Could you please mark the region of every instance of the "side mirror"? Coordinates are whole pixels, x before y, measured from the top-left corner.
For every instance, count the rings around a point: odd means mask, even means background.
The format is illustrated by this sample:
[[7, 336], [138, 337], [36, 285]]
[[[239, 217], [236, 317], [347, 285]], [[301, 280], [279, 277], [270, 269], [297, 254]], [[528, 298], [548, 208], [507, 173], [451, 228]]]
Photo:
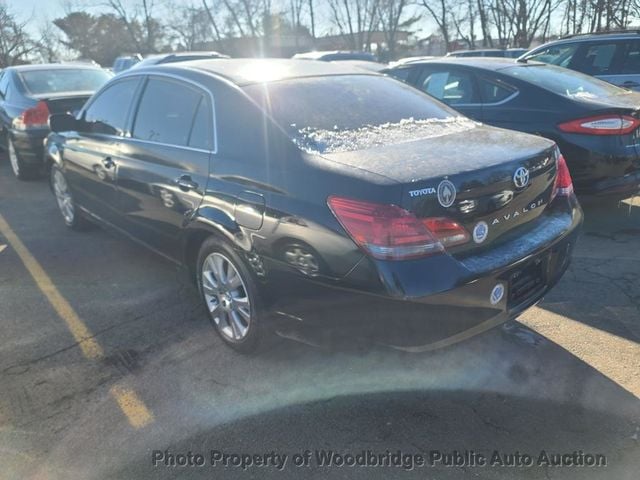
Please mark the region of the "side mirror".
[[82, 122], [76, 119], [74, 115], [67, 113], [62, 114], [53, 114], [49, 116], [49, 126], [51, 131], [56, 132], [79, 131]]

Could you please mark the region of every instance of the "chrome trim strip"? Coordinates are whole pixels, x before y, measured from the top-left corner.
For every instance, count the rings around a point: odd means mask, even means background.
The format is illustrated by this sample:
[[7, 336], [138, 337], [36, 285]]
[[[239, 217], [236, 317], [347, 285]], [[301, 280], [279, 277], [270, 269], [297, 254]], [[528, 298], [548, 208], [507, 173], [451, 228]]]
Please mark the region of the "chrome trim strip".
[[[517, 90], [509, 96], [502, 100], [498, 102], [488, 103], [475, 103], [461, 104], [463, 103], [457, 104], [446, 104], [452, 108], [461, 107], [488, 107], [499, 106], [504, 104], [510, 101], [519, 95], [520, 91]], [[444, 100], [439, 100], [442, 101]]]

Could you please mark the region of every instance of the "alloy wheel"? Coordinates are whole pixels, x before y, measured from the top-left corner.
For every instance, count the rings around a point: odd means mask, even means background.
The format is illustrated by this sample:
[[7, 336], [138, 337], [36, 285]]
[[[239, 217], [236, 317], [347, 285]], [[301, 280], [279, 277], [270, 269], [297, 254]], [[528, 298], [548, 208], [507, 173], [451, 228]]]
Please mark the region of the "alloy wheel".
[[207, 256], [203, 262], [201, 278], [202, 291], [209, 311], [220, 333], [233, 342], [239, 342], [247, 336], [251, 323], [251, 305], [247, 288], [238, 270], [228, 258], [222, 254], [216, 252]]
[[12, 141], [8, 138], [8, 154], [10, 162], [13, 172], [16, 177], [20, 177], [21, 174], [19, 160], [14, 146]]
[[75, 209], [73, 203], [72, 197], [69, 191], [67, 182], [63, 174], [57, 169], [55, 169], [53, 175], [53, 189], [61, 213], [64, 219], [67, 224], [72, 224], [75, 217]]

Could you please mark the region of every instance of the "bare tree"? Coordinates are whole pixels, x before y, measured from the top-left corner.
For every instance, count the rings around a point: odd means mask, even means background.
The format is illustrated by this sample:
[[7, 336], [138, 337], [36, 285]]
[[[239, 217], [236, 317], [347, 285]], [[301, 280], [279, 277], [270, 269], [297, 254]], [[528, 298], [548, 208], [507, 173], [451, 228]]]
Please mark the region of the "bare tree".
[[53, 28], [55, 24], [48, 22], [39, 28], [39, 39], [36, 43], [36, 50], [44, 62], [48, 63], [57, 62], [60, 58], [60, 47], [62, 43], [57, 31]]
[[477, 20], [477, 16], [476, 3], [472, 0], [457, 0], [457, 2], [452, 5], [452, 11], [451, 18], [457, 34], [459, 38], [465, 41], [470, 49], [474, 49], [476, 45], [475, 42], [476, 38], [475, 27]]
[[27, 32], [26, 27], [29, 21], [20, 22], [4, 3], [0, 3], [0, 66], [1, 68], [25, 61], [27, 56], [34, 51], [37, 47]]
[[509, 26], [510, 36], [513, 40], [514, 46], [528, 48], [532, 40], [539, 34], [547, 30], [550, 18], [549, 14], [551, 10], [558, 6], [561, 0], [496, 0], [497, 9], [501, 10], [501, 15]]
[[[451, 40], [450, 32], [451, 18], [450, 19], [451, 11], [451, 5], [445, 0], [439, 0], [432, 2], [429, 0], [422, 0], [424, 7], [426, 8], [430, 15], [436, 23], [443, 37], [445, 45], [445, 48], [448, 52]], [[437, 4], [434, 6], [431, 4]]]
[[132, 7], [127, 8], [122, 0], [107, 0], [102, 5], [111, 9], [120, 20], [124, 22], [131, 37], [138, 50], [147, 53], [158, 52], [158, 43], [162, 34], [162, 27], [158, 21], [153, 17], [153, 12], [157, 6], [155, 0], [140, 0]]
[[400, 30], [411, 26], [420, 20], [420, 15], [409, 15], [408, 10], [410, 0], [381, 0], [379, 10], [380, 26], [385, 38], [389, 58], [395, 58], [397, 46], [397, 35]]
[[377, 26], [379, 19], [379, 10], [380, 0], [329, 0], [329, 5], [332, 16], [332, 20], [341, 34], [348, 37], [351, 48], [355, 50], [362, 50], [371, 51], [371, 35]]
[[308, 0], [308, 5], [310, 20], [311, 36], [315, 39], [316, 35], [315, 26], [315, 18], [314, 1], [312, 0]]
[[219, 41], [222, 39], [221, 30], [219, 26], [215, 16], [206, 0], [202, 0], [202, 4], [205, 12], [210, 22], [212, 27], [215, 34], [216, 40]]
[[209, 41], [212, 37], [212, 29], [215, 24], [211, 22], [209, 16], [210, 12], [206, 11], [206, 6], [196, 6], [193, 4], [177, 4], [171, 3], [168, 10], [174, 13], [167, 23], [167, 29], [171, 32], [173, 37], [178, 43], [177, 48], [181, 50], [196, 50], [200, 44]]

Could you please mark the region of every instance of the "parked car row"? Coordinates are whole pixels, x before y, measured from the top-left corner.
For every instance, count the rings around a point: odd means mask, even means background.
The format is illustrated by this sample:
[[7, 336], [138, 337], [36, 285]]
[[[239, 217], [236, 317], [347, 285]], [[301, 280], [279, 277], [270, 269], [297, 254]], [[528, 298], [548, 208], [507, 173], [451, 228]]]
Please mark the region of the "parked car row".
[[[27, 157], [16, 148], [18, 136], [32, 135], [26, 144], [40, 148], [48, 127], [43, 158], [61, 218], [70, 229], [82, 230], [93, 222], [123, 234], [188, 269], [197, 284], [205, 310], [224, 342], [241, 351], [252, 351], [267, 327], [293, 322], [297, 327], [337, 329], [341, 338], [367, 338], [409, 351], [429, 350], [434, 343], [465, 338], [519, 315], [549, 291], [567, 269], [583, 216], [573, 188], [582, 193], [617, 197], [630, 194], [640, 186], [638, 136], [640, 95], [579, 73], [539, 62], [496, 58], [413, 59], [378, 73], [369, 60], [331, 58], [327, 61], [232, 59], [210, 57], [141, 63], [113, 77], [103, 71], [88, 102], [86, 90], [47, 79], [39, 90], [24, 78], [29, 71], [49, 71], [42, 67], [16, 67], [3, 72], [26, 102], [5, 125], [17, 160]], [[18, 160], [18, 177], [28, 162]]]

